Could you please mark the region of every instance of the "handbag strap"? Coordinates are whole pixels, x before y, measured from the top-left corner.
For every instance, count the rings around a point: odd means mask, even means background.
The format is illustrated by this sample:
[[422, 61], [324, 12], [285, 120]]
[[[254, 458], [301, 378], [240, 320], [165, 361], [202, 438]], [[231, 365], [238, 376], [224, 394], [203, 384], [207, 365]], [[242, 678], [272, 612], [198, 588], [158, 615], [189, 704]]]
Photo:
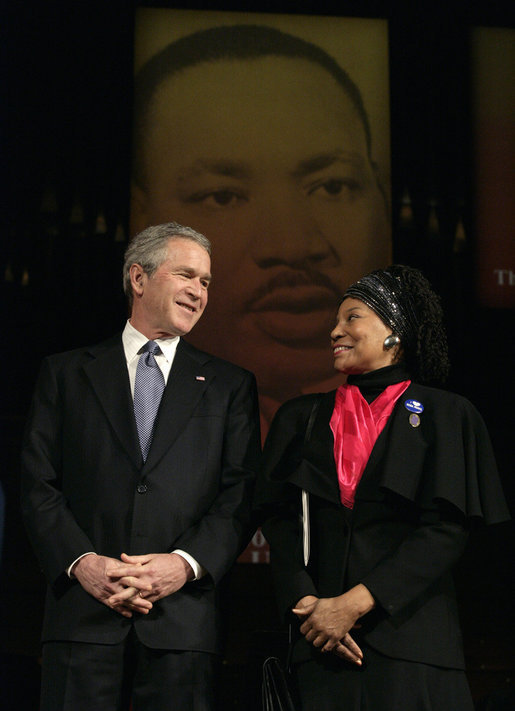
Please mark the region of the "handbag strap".
[[[310, 555], [310, 535], [309, 512], [309, 493], [303, 488], [301, 495], [303, 534], [303, 560], [306, 568], [308, 564]], [[313, 403], [307, 424], [304, 439], [304, 445], [309, 441], [320, 404], [322, 400], [322, 396], [320, 393]]]
[[[301, 493], [302, 513], [303, 537], [303, 548], [304, 564], [306, 567], [309, 561], [310, 549], [309, 501], [309, 493], [303, 489]], [[304, 445], [309, 442], [315, 421], [323, 396], [322, 394], [317, 394], [316, 398], [313, 403], [311, 409], [307, 423], [304, 438]], [[291, 670], [293, 647], [293, 633], [292, 624], [290, 621], [288, 629], [289, 640], [286, 667], [290, 674]]]
[[318, 394], [312, 406], [311, 410], [307, 424], [304, 439], [304, 444], [308, 443], [310, 439], [316, 416], [322, 400], [323, 394]]

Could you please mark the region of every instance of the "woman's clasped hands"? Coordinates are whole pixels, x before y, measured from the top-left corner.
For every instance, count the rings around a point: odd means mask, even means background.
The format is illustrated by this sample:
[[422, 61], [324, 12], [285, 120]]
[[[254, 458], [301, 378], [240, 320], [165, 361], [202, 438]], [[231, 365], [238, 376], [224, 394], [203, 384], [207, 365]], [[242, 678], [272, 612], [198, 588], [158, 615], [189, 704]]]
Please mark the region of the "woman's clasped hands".
[[359, 584], [343, 594], [335, 597], [327, 598], [320, 598], [310, 595], [301, 598], [292, 611], [302, 622], [300, 632], [304, 635], [305, 639], [323, 652], [331, 652], [348, 661], [358, 665], [362, 664], [363, 655], [362, 651], [348, 632], [352, 629], [360, 626], [356, 624], [358, 619], [375, 607], [374, 598], [364, 585]]

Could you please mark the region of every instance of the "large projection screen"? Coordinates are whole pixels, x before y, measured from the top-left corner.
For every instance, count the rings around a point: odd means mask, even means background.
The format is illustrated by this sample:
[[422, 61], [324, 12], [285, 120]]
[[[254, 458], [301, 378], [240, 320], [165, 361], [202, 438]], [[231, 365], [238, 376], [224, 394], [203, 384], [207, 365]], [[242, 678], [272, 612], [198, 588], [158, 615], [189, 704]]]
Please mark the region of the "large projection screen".
[[[258, 381], [263, 437], [279, 404], [302, 393], [332, 389], [343, 381], [334, 370], [329, 336], [345, 286], [372, 269], [386, 266], [391, 261], [388, 30], [387, 20], [172, 10], [144, 8], [137, 10], [135, 32], [135, 104], [131, 218], [132, 235], [147, 226], [173, 220], [199, 230], [212, 241], [212, 279], [207, 310], [187, 339], [195, 346], [254, 371]], [[258, 549], [251, 556], [260, 561]]]

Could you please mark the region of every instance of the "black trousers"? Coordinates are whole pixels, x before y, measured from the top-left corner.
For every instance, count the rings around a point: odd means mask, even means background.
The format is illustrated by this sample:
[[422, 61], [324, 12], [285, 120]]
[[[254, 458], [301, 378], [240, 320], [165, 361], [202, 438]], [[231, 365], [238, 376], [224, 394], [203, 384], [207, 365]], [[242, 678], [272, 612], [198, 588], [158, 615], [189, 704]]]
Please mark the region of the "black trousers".
[[216, 697], [216, 680], [219, 676], [219, 659], [215, 655], [199, 652], [152, 649], [141, 644], [132, 630], [123, 643], [111, 645], [74, 642], [48, 642], [43, 645], [41, 700], [40, 711], [157, 711], [213, 711], [217, 710]]

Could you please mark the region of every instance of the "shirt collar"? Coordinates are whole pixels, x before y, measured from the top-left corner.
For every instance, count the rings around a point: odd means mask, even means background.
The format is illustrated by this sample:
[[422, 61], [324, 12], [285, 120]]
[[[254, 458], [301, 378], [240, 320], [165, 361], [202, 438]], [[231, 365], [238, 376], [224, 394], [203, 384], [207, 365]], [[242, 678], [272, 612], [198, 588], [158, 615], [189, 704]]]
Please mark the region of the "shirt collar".
[[[147, 343], [149, 339], [133, 327], [128, 319], [121, 337], [127, 363], [137, 356], [141, 348]], [[168, 362], [172, 362], [180, 339], [180, 336], [154, 339], [159, 345], [164, 356]]]

